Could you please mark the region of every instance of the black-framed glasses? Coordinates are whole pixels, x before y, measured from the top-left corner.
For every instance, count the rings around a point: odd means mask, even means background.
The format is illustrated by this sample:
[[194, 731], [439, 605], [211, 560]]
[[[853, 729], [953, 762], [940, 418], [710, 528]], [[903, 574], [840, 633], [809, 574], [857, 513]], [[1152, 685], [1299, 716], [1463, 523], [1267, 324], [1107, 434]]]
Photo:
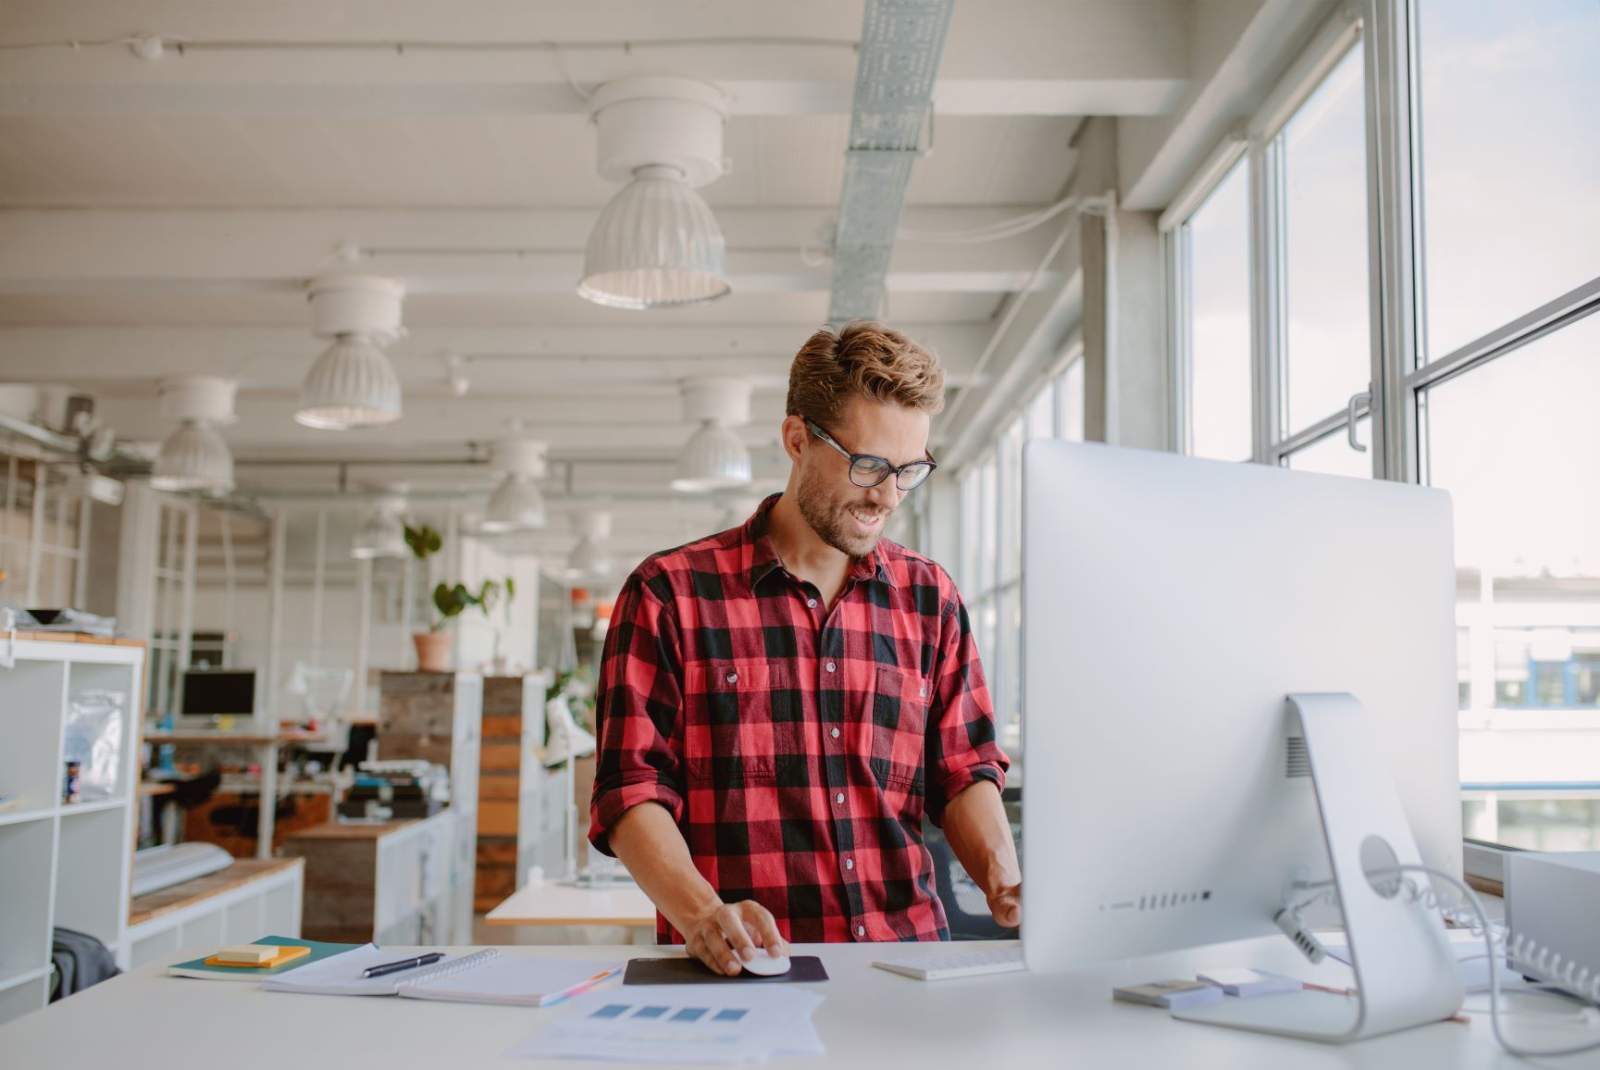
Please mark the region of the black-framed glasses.
[[936, 468], [937, 464], [931, 456], [899, 466], [893, 465], [888, 459], [874, 455], [853, 453], [847, 450], [815, 422], [807, 418], [804, 422], [812, 434], [849, 460], [849, 477], [854, 485], [864, 488], [876, 487], [892, 475], [900, 492], [908, 492], [921, 485]]

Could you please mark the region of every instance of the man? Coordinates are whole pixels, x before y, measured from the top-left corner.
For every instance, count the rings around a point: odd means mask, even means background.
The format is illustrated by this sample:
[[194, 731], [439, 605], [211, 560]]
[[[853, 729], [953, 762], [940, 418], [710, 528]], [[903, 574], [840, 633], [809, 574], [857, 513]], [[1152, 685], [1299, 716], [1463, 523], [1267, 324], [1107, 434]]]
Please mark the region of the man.
[[935, 358], [899, 333], [874, 323], [853, 323], [838, 334], [821, 329], [804, 344], [791, 368], [782, 440], [793, 466], [784, 492], [765, 501], [745, 525], [648, 558], [629, 576], [614, 607], [602, 661], [597, 699], [599, 751], [592, 803], [591, 843], [621, 859], [658, 909], [658, 941], [678, 943], [713, 970], [733, 975], [762, 948], [777, 957], [790, 942], [948, 939], [948, 929], [921, 829], [924, 815], [942, 826], [956, 856], [984, 892], [996, 922], [1015, 928], [1020, 915], [1020, 870], [1000, 793], [1008, 760], [996, 743], [992, 708], [965, 609], [949, 576], [937, 564], [880, 537], [890, 514], [936, 467], [927, 450], [930, 417], [943, 406], [943, 374]]

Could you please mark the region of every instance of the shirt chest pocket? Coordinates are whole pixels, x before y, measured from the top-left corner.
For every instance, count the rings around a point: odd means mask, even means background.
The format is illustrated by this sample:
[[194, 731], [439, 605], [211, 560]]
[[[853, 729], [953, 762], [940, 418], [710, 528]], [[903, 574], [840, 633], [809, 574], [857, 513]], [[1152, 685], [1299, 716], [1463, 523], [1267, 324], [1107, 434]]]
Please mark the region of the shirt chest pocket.
[[802, 699], [788, 664], [757, 659], [710, 660], [685, 666], [684, 757], [688, 779], [702, 785], [736, 786], [773, 781], [805, 757], [804, 715]]
[[929, 700], [929, 688], [926, 681], [916, 673], [889, 666], [880, 666], [877, 671], [870, 709], [870, 768], [880, 787], [906, 789], [917, 795], [922, 794], [924, 782], [924, 758]]

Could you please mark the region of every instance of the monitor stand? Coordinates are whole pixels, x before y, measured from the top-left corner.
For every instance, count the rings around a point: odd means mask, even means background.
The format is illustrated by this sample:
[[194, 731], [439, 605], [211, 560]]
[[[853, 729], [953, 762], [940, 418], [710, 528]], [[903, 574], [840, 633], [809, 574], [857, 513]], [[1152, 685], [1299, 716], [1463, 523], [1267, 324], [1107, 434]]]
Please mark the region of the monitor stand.
[[[1458, 1011], [1464, 994], [1440, 916], [1398, 894], [1397, 879], [1367, 873], [1422, 862], [1392, 779], [1380, 755], [1365, 710], [1347, 692], [1288, 695], [1289, 732], [1304, 739], [1333, 876], [1340, 899], [1357, 993], [1352, 997], [1312, 991], [1244, 999], [1230, 998], [1210, 1006], [1172, 1013], [1174, 1018], [1335, 1043], [1362, 1039], [1443, 1020]], [[1408, 874], [1409, 879], [1426, 882], [1422, 875]]]

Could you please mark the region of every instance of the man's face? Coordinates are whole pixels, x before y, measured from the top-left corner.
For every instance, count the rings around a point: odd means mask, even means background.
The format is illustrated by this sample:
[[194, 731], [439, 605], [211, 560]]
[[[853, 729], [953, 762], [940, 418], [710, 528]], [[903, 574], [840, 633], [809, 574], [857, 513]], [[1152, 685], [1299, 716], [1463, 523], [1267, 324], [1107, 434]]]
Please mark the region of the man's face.
[[[851, 483], [848, 459], [809, 432], [801, 422], [803, 447], [795, 461], [798, 476], [796, 502], [804, 519], [825, 543], [854, 558], [871, 554], [889, 518], [904, 496], [892, 475], [874, 488], [862, 488]], [[847, 452], [881, 456], [897, 466], [925, 458], [929, 431], [928, 414], [891, 403], [882, 403], [859, 397], [851, 399], [833, 426], [822, 426]], [[793, 434], [792, 425], [786, 426], [786, 434]]]

